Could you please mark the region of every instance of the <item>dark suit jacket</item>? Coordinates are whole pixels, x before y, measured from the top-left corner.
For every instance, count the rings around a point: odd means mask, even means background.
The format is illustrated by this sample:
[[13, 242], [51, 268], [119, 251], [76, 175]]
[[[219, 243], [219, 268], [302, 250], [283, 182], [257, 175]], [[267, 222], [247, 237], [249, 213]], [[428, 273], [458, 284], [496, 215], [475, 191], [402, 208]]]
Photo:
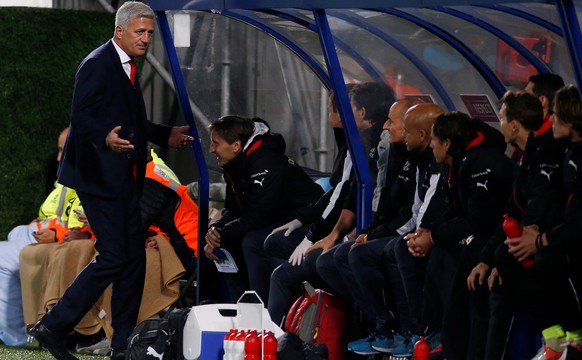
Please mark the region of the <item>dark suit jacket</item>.
[[[172, 127], [153, 124], [147, 118], [142, 94], [138, 81], [133, 87], [123, 68], [111, 39], [91, 53], [84, 59], [77, 70], [73, 98], [70, 127], [61, 162], [58, 175], [60, 183], [79, 191], [99, 196], [114, 197], [118, 195], [125, 178], [132, 175], [134, 165], [136, 166], [138, 182], [143, 182], [147, 158], [147, 140], [165, 147]], [[106, 135], [117, 125], [122, 126], [119, 136], [130, 141], [135, 147], [133, 151], [117, 153], [113, 151], [105, 145]]]

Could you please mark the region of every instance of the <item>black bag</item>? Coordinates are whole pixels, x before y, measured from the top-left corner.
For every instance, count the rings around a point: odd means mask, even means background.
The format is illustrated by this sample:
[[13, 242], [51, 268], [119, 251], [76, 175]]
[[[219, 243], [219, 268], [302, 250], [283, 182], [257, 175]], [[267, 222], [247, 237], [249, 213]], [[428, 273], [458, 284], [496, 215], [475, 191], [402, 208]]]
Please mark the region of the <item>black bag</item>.
[[287, 332], [278, 338], [277, 357], [278, 360], [325, 360], [329, 359], [328, 351], [325, 344], [309, 344], [304, 342], [295, 334]]
[[304, 344], [300, 338], [296, 335], [292, 333], [285, 333], [278, 338], [277, 357], [278, 360], [296, 360], [305, 358], [304, 353]]
[[183, 340], [183, 329], [190, 309], [173, 309], [162, 318], [150, 318], [137, 325], [130, 336], [128, 342], [128, 348], [126, 354], [126, 360], [144, 360], [148, 359], [169, 360], [183, 360], [182, 344]]

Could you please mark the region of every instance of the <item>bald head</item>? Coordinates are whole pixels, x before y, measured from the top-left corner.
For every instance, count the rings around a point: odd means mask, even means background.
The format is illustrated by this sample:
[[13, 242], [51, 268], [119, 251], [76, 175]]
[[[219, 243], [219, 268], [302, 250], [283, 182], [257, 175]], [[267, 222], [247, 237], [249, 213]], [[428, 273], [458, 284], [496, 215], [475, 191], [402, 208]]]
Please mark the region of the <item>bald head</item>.
[[404, 119], [405, 141], [408, 151], [424, 151], [424, 149], [430, 145], [431, 137], [431, 129], [437, 116], [443, 113], [444, 111], [439, 105], [430, 103], [424, 103], [411, 106], [404, 115]]
[[390, 143], [399, 143], [404, 142], [405, 133], [404, 132], [404, 117], [407, 111], [412, 107], [422, 102], [418, 99], [402, 99], [394, 102], [389, 111], [388, 118], [384, 125], [384, 129], [389, 131], [390, 135]]
[[62, 154], [66, 140], [68, 134], [69, 128], [67, 127], [64, 129], [63, 129], [59, 135], [58, 140], [58, 148], [57, 161], [60, 161], [62, 156]]

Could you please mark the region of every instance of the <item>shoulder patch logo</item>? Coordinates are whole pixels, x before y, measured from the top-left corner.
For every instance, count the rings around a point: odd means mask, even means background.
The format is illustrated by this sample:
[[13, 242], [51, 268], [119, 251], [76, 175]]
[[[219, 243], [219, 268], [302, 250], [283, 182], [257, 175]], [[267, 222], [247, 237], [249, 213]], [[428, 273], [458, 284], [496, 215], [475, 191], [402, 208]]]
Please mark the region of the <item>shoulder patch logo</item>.
[[263, 183], [265, 179], [266, 178], [262, 178], [260, 181], [256, 179], [254, 180], [254, 184], [258, 184], [262, 187], [263, 187]]

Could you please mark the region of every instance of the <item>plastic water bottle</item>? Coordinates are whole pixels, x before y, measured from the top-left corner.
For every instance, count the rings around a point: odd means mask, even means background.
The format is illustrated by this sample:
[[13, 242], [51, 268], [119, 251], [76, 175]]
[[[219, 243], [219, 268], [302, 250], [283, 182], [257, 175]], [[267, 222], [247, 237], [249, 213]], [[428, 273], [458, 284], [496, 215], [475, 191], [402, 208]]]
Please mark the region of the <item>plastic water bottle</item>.
[[263, 336], [264, 346], [263, 351], [264, 357], [263, 355], [263, 360], [275, 360], [277, 359], [276, 354], [277, 356], [277, 339], [274, 335], [273, 332], [270, 331]]
[[416, 360], [429, 360], [430, 354], [430, 346], [425, 340], [424, 336], [421, 336], [419, 340], [415, 343], [413, 351], [413, 359]]
[[[506, 236], [510, 239], [521, 237], [523, 233], [523, 229], [517, 220], [508, 216], [508, 214], [504, 214], [504, 221], [502, 226]], [[521, 262], [523, 267], [530, 267], [534, 265], [534, 259], [530, 257]]]
[[244, 360], [245, 352], [244, 347], [246, 334], [244, 330], [239, 330], [233, 342], [234, 344], [232, 348], [232, 355], [231, 360]]
[[244, 345], [244, 349], [245, 353], [244, 360], [260, 360], [261, 350], [261, 342], [258, 335], [257, 331], [253, 330], [248, 333], [245, 339]]
[[230, 331], [226, 334], [224, 338], [223, 345], [224, 353], [223, 360], [232, 360], [233, 345], [234, 339], [237, 333], [238, 332], [234, 329], [230, 329]]

